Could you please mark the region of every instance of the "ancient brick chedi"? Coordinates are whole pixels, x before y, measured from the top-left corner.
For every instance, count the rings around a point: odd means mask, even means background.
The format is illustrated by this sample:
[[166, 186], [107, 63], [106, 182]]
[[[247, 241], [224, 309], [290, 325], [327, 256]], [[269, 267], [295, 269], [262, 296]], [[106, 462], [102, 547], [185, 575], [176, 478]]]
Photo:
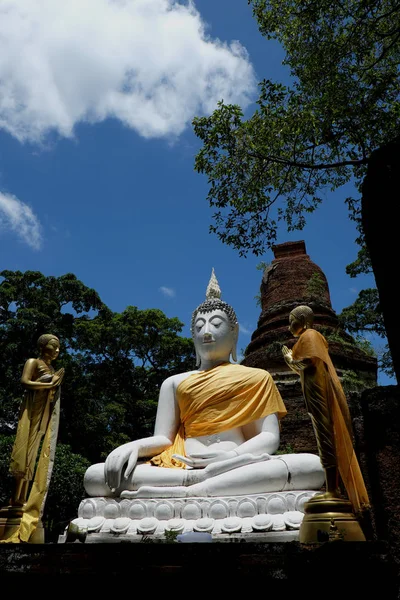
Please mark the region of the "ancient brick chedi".
[[293, 241], [274, 246], [274, 259], [264, 271], [261, 284], [261, 313], [256, 330], [253, 334], [242, 364], [268, 370], [274, 378], [281, 392], [288, 410], [288, 414], [283, 421], [281, 435], [282, 443], [292, 448], [296, 452], [310, 452], [317, 451], [309, 417], [306, 413], [298, 376], [289, 369], [283, 359], [281, 347], [284, 344], [291, 348], [295, 342], [288, 329], [289, 315], [292, 309], [301, 304], [305, 304], [311, 307], [315, 316], [314, 327], [324, 335], [328, 342], [330, 355], [340, 377], [346, 379], [346, 375], [362, 384], [358, 391], [376, 385], [377, 377], [377, 359], [368, 355], [356, 345], [354, 339], [341, 328], [336, 314], [332, 307], [327, 279], [321, 268], [312, 261], [306, 252], [305, 241]]

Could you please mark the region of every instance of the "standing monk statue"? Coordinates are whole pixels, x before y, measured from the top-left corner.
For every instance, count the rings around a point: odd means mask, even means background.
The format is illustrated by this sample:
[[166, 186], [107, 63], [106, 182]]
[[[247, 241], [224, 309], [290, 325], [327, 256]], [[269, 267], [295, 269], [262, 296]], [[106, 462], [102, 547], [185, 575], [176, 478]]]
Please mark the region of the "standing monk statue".
[[282, 351], [285, 361], [291, 369], [300, 375], [305, 404], [312, 421], [321, 463], [325, 471], [326, 492], [318, 498], [329, 500], [341, 497], [337, 486], [339, 473], [349, 499], [356, 514], [369, 507], [369, 499], [352, 441], [352, 427], [350, 414], [345, 394], [328, 351], [328, 344], [324, 336], [313, 328], [314, 314], [309, 306], [298, 306], [289, 314], [289, 330], [293, 336], [299, 338], [292, 350], [283, 345]]
[[[2, 536], [0, 532], [0, 542], [7, 542], [11, 543], [28, 542], [41, 521], [52, 472], [58, 431], [60, 404], [60, 385], [64, 376], [64, 368], [55, 371], [51, 363], [59, 356], [60, 346], [59, 339], [53, 334], [45, 334], [39, 337], [37, 344], [39, 354], [38, 358], [31, 358], [26, 361], [23, 371], [21, 382], [25, 389], [16, 435], [11, 457], [10, 471], [14, 477], [14, 490], [8, 510], [10, 517], [8, 525], [13, 522], [14, 526], [6, 526]], [[11, 517], [22, 512], [18, 527], [15, 526], [15, 520]]]

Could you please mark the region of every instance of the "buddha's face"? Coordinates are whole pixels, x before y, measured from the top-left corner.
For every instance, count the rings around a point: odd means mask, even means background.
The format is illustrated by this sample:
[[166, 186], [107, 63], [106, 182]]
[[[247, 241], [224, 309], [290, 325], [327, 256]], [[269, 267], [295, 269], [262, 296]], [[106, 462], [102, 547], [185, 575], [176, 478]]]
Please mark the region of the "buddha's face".
[[228, 360], [235, 343], [235, 330], [232, 329], [231, 324], [225, 312], [219, 309], [205, 313], [199, 312], [196, 316], [194, 326], [193, 339], [198, 356], [203, 360]]
[[292, 313], [290, 313], [289, 318], [289, 330], [294, 337], [298, 337], [300, 335], [304, 328], [304, 318], [299, 317]]

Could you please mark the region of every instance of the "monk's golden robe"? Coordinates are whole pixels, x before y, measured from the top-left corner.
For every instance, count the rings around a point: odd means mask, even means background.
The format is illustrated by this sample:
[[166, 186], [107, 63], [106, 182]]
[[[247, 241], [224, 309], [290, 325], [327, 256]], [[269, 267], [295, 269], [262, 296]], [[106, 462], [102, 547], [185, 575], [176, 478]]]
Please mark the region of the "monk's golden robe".
[[346, 397], [328, 352], [328, 344], [324, 336], [314, 329], [306, 329], [300, 336], [292, 351], [292, 359], [299, 362], [309, 358], [313, 363], [300, 372], [301, 382], [307, 410], [311, 417], [316, 437], [321, 463], [324, 468], [337, 467], [344, 484], [346, 491], [355, 511], [359, 511], [369, 506], [369, 499], [352, 441], [352, 428], [351, 419]]
[[184, 442], [186, 438], [210, 435], [245, 425], [274, 413], [281, 419], [287, 412], [280, 394], [270, 374], [264, 370], [231, 363], [225, 363], [208, 370], [191, 374], [179, 384], [176, 391], [180, 412], [181, 424], [173, 444], [159, 455], [152, 458], [150, 462], [158, 466], [174, 468], [185, 468], [186, 465], [172, 457], [173, 453], [185, 456], [185, 449]]
[[[11, 456], [10, 471], [16, 478], [29, 481], [33, 479], [31, 487], [18, 530], [10, 537], [0, 541], [8, 543], [28, 542], [30, 537], [35, 530], [42, 516], [54, 462], [58, 431], [60, 407], [60, 387], [51, 389], [26, 390], [21, 407], [16, 437]], [[38, 374], [36, 381], [50, 382], [55, 370], [40, 360], [37, 368]], [[39, 459], [36, 466], [36, 461], [41, 442], [42, 444]]]

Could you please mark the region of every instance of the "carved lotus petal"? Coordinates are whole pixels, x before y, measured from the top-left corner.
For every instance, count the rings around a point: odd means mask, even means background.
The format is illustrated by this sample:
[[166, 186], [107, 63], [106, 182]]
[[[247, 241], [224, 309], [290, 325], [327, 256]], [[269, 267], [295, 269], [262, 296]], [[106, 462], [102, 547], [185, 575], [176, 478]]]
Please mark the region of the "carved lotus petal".
[[283, 515], [285, 523], [287, 528], [291, 530], [296, 530], [300, 529], [300, 526], [304, 517], [304, 514], [298, 511], [288, 511]]
[[105, 521], [105, 518], [101, 516], [97, 516], [90, 519], [87, 526], [88, 532], [96, 532], [100, 530]]
[[111, 531], [114, 533], [126, 533], [131, 523], [131, 519], [130, 519], [126, 517], [121, 517], [116, 519], [115, 519], [112, 526], [111, 527]]
[[250, 500], [251, 499], [247, 499], [247, 500], [240, 502], [237, 508], [237, 512], [238, 516], [242, 518], [249, 517], [254, 517], [257, 513], [257, 507], [255, 502]]
[[272, 531], [282, 531], [286, 530], [286, 525], [282, 514], [273, 514], [275, 515], [271, 515], [272, 523], [273, 523], [272, 527]]
[[273, 521], [270, 515], [266, 514], [262, 514], [264, 515], [259, 515], [255, 516], [252, 520], [252, 527], [254, 531], [268, 531], [272, 529], [273, 525]]
[[210, 508], [209, 513], [211, 517], [212, 518], [219, 519], [226, 518], [229, 513], [229, 509], [225, 502], [219, 501], [215, 501]]
[[133, 503], [132, 503], [128, 511], [128, 516], [132, 519], [138, 520], [142, 519], [146, 517], [146, 507], [144, 503], [140, 502], [135, 502]]
[[187, 503], [184, 507], [182, 511], [182, 517], [185, 519], [191, 520], [198, 519], [201, 517], [201, 508], [198, 502], [194, 502], [192, 501]]
[[89, 520], [85, 518], [81, 517], [79, 517], [75, 519], [70, 522], [75, 525], [77, 528], [82, 529], [87, 529], [87, 527]]
[[120, 513], [118, 504], [113, 501], [108, 503], [107, 504], [104, 509], [104, 517], [107, 519], [115, 519], [119, 517]]
[[229, 517], [225, 519], [224, 520], [221, 527], [221, 531], [225, 532], [230, 533], [240, 532], [242, 528], [242, 521], [240, 518], [236, 517]]
[[114, 522], [114, 519], [106, 519], [103, 524], [101, 528], [101, 533], [109, 533]]
[[173, 517], [174, 513], [174, 509], [173, 505], [169, 502], [164, 501], [159, 503], [158, 503], [154, 512], [155, 517], [159, 520], [169, 520]]
[[285, 502], [284, 497], [277, 495], [271, 495], [267, 503], [267, 512], [270, 514], [274, 515], [281, 514], [286, 511], [287, 506]]
[[88, 500], [80, 505], [78, 514], [82, 517], [86, 519], [90, 519], [96, 515], [96, 509], [95, 504], [92, 500]]
[[288, 493], [290, 492], [286, 493], [285, 498], [288, 512], [289, 511], [294, 511], [296, 510], [295, 505], [296, 507], [296, 501], [297, 497], [296, 493]]
[[145, 518], [140, 521], [137, 528], [138, 533], [147, 534], [151, 534], [152, 532], [153, 534], [156, 529], [158, 524], [158, 520], [153, 517], [148, 517], [150, 518]]
[[165, 528], [167, 531], [171, 531], [180, 533], [183, 532], [185, 524], [184, 520], [180, 519], [170, 519], [166, 525]]
[[208, 518], [201, 518], [196, 521], [193, 527], [193, 530], [199, 532], [212, 532], [215, 523], [214, 519]]

